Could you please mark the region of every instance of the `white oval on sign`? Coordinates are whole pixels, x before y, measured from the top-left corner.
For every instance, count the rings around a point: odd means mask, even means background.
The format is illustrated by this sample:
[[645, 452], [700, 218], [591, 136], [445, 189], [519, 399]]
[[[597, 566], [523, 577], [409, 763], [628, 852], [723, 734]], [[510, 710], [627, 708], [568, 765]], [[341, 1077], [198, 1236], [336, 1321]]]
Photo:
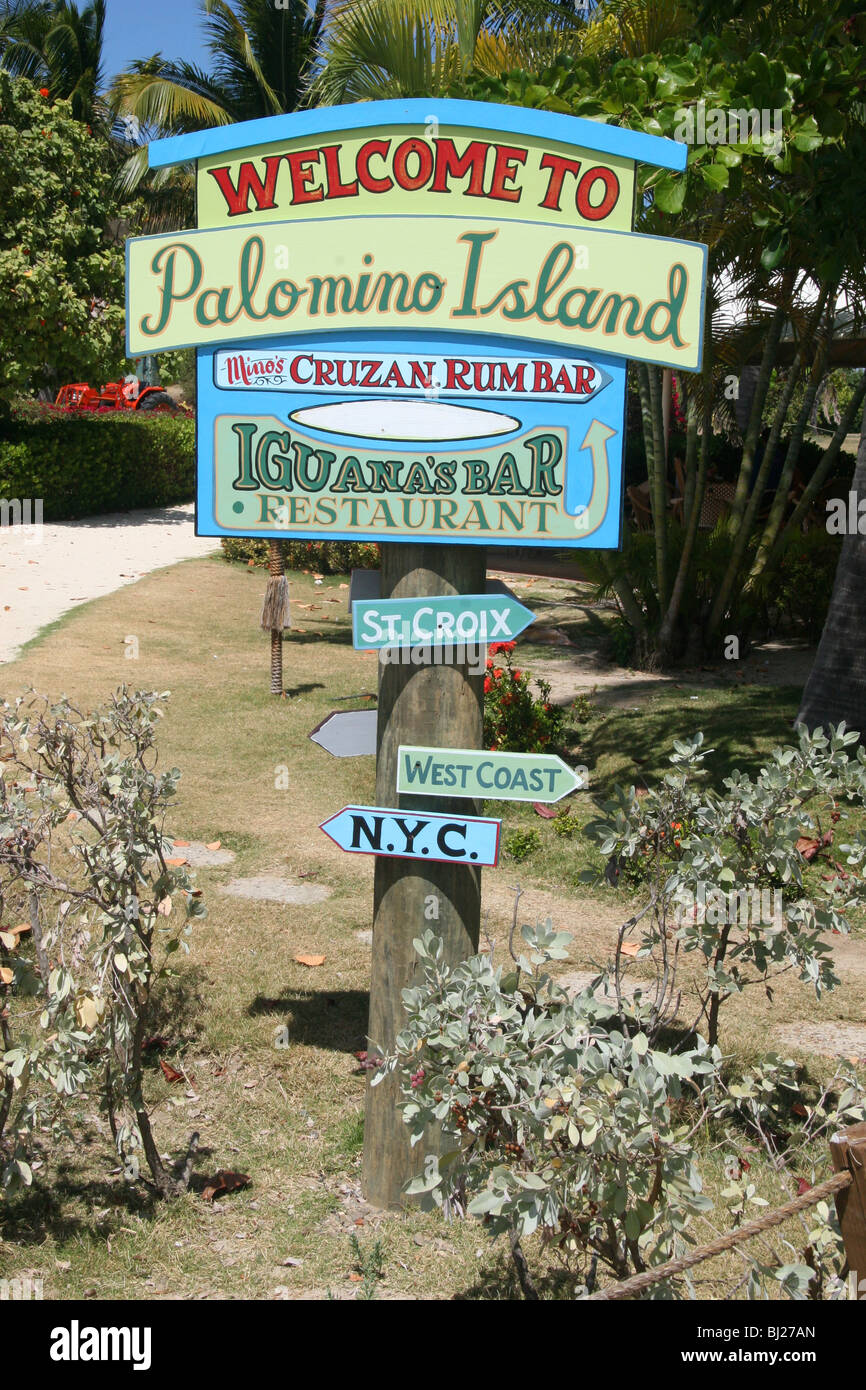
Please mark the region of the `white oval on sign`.
[[289, 418], [295, 424], [336, 434], [392, 441], [437, 441], [481, 438], [508, 434], [521, 426], [519, 419], [498, 412], [425, 400], [359, 400], [304, 408], [291, 413]]

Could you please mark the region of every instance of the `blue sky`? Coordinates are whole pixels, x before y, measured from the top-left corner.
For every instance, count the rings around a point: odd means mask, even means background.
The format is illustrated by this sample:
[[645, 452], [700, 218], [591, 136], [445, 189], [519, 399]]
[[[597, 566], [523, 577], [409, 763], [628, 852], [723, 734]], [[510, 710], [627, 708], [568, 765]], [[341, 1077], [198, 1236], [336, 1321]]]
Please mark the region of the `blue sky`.
[[106, 84], [133, 59], [149, 56], [160, 50], [168, 58], [185, 58], [207, 67], [208, 55], [203, 44], [203, 28], [199, 0], [107, 0], [107, 18], [104, 49], [104, 67]]

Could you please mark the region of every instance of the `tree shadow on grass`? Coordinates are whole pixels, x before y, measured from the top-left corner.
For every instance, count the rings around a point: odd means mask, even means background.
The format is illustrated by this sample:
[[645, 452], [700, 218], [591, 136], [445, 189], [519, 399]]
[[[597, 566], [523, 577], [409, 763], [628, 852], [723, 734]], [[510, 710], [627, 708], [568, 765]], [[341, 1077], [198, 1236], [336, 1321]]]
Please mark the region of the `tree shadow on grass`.
[[351, 628], [347, 626], [340, 628], [325, 628], [321, 630], [306, 629], [302, 631], [297, 628], [288, 629], [283, 643], [284, 655], [289, 653], [293, 646], [300, 646], [313, 645], [322, 643], [349, 647], [353, 645]]
[[[117, 1219], [134, 1215], [151, 1217], [161, 1204], [159, 1199], [143, 1185], [84, 1179], [74, 1173], [70, 1164], [62, 1163], [51, 1179], [50, 1187], [41, 1185], [37, 1178], [32, 1186], [9, 1196], [4, 1203], [2, 1230], [4, 1240], [20, 1246], [42, 1245], [49, 1236], [61, 1243], [73, 1237], [85, 1238], [101, 1245], [117, 1228]], [[88, 1208], [88, 1217], [75, 1215], [74, 1207], [79, 1205]], [[97, 1209], [109, 1209], [97, 1217]]]
[[604, 777], [589, 775], [594, 790], [606, 796], [612, 793], [616, 781], [655, 784], [669, 771], [674, 739], [688, 737], [700, 730], [704, 735], [704, 748], [709, 750], [703, 764], [716, 786], [736, 768], [754, 778], [774, 747], [798, 742], [793, 727], [801, 692], [794, 686], [737, 691], [738, 697], [696, 710], [690, 709], [687, 697], [634, 712], [612, 709], [590, 733], [584, 733], [584, 748], [591, 766], [607, 756], [621, 762], [625, 749], [633, 765]]
[[[506, 1251], [507, 1243], [504, 1237], [500, 1237], [500, 1248], [497, 1254], [479, 1269], [477, 1278], [467, 1287], [452, 1295], [452, 1301], [525, 1301], [514, 1266]], [[540, 1264], [536, 1258], [530, 1261], [530, 1274], [539, 1299], [543, 1301], [575, 1301], [583, 1286], [579, 1275]]]
[[145, 1065], [152, 1064], [158, 1067], [158, 1056], [163, 1051], [174, 1051], [197, 1040], [203, 1031], [206, 1008], [204, 992], [210, 981], [201, 966], [180, 963], [174, 967], [174, 973], [155, 982], [151, 1000], [147, 1026], [148, 1037], [158, 1043], [160, 1038], [165, 1038], [166, 1048], [145, 1045]]
[[246, 1009], [249, 1016], [269, 1016], [287, 1028], [289, 1044], [298, 1043], [340, 1052], [352, 1052], [366, 1047], [369, 1006], [369, 992], [360, 990], [304, 991], [288, 988], [278, 997], [257, 996]]
[[310, 693], [316, 690], [326, 689], [324, 685], [318, 682], [312, 682], [304, 684], [298, 685], [291, 687], [285, 687], [282, 694], [288, 697], [294, 697]]

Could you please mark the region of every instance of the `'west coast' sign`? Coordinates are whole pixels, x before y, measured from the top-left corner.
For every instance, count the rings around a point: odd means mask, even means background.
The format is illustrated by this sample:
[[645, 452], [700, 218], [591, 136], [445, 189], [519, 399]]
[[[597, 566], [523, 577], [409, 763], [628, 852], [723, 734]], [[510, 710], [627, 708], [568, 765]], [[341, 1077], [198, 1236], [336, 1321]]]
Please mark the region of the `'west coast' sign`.
[[431, 748], [401, 745], [398, 750], [397, 790], [401, 793], [468, 798], [555, 802], [582, 785], [581, 777], [557, 755], [490, 752]]

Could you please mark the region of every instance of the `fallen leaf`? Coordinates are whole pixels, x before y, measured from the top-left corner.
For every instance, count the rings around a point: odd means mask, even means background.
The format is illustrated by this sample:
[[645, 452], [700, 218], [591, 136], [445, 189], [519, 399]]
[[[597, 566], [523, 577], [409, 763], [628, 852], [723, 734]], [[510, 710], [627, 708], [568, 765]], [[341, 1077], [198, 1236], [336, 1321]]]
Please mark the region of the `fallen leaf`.
[[251, 1180], [248, 1175], [228, 1170], [219, 1170], [213, 1177], [206, 1179], [202, 1194], [204, 1200], [212, 1202], [217, 1196], [244, 1188], [250, 1185]]
[[630, 957], [635, 957], [639, 954], [640, 947], [639, 943], [627, 942], [623, 942], [621, 949], [621, 953]]
[[806, 861], [811, 863], [821, 846], [821, 841], [816, 838], [811, 838], [802, 836], [797, 839], [795, 847]]
[[546, 819], [551, 819], [557, 816], [557, 811], [551, 807], [539, 802], [533, 802], [533, 808], [537, 815]]
[[157, 906], [157, 913], [162, 916], [167, 917], [172, 912], [172, 902], [171, 897], [167, 895]]
[[185, 1080], [183, 1073], [177, 1070], [161, 1058], [160, 1061], [160, 1067], [168, 1083], [178, 1083]]
[[288, 1256], [279, 1262], [280, 1265], [286, 1267], [300, 1267], [303, 1263], [303, 1259]]
[[190, 841], [181, 839], [175, 839], [173, 843], [174, 848], [190, 847]]
[[188, 860], [183, 857], [172, 857], [165, 860], [166, 865], [172, 867], [178, 867], [188, 864]]
[[309, 967], [318, 967], [324, 964], [326, 959], [325, 955], [303, 954], [297, 954], [294, 958], [297, 962]]
[[160, 1035], [149, 1037], [143, 1044], [143, 1051], [163, 1050], [169, 1046], [169, 1040]]
[[18, 936], [10, 931], [0, 930], [0, 943], [8, 950], [15, 950], [19, 943]]
[[812, 1189], [812, 1184], [808, 1183], [804, 1178], [798, 1178], [798, 1195], [801, 1196]]
[[210, 842], [205, 845], [206, 849], [210, 851], [214, 851], [219, 850], [221, 846], [221, 841], [217, 839], [216, 841]]
[[0, 967], [0, 983], [7, 985], [11, 983], [14, 977], [14, 971], [8, 967]]
[[19, 935], [31, 931], [30, 923], [20, 923], [14, 926], [4, 928], [5, 931], [14, 935]]

